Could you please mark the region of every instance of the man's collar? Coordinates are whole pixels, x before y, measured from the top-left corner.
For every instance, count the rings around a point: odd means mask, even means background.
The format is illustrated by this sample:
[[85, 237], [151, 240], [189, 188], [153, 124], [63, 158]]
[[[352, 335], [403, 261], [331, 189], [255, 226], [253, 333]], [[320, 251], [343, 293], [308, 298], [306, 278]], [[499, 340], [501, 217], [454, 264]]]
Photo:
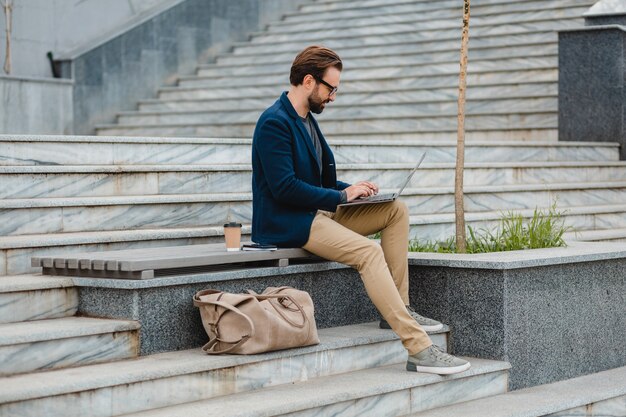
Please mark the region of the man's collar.
[[[287, 91], [284, 91], [280, 97], [280, 100], [287, 110], [288, 114], [293, 118], [300, 118], [299, 114], [298, 114], [288, 97]], [[308, 112], [307, 115], [308, 117]]]

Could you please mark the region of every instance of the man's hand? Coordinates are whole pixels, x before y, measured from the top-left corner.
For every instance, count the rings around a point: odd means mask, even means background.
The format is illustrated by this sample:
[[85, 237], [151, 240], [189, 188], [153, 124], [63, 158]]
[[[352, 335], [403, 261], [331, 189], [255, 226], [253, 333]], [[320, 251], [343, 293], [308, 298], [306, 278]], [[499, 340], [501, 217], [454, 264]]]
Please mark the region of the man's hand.
[[361, 181], [345, 189], [347, 197], [347, 201], [350, 202], [362, 197], [367, 197], [378, 193], [378, 187], [373, 183], [365, 181]]

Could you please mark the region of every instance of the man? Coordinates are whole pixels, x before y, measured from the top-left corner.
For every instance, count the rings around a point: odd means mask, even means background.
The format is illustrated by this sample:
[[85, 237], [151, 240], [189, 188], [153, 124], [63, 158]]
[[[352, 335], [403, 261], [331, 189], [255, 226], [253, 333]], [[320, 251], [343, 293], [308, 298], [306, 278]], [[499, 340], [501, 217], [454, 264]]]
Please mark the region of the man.
[[[262, 244], [273, 244], [283, 247], [300, 247], [323, 258], [352, 266], [358, 270], [370, 298], [383, 317], [380, 324], [381, 328], [391, 328], [397, 333], [408, 352], [407, 370], [443, 374], [462, 372], [470, 367], [469, 362], [449, 355], [433, 345], [426, 332], [442, 329], [442, 323], [420, 316], [409, 306], [407, 249], [409, 224], [407, 206], [399, 201], [338, 208], [339, 204], [378, 193], [378, 187], [374, 183], [363, 181], [351, 185], [337, 180], [333, 154], [311, 113], [321, 114], [327, 104], [334, 101], [340, 81], [342, 62], [336, 53], [324, 47], [311, 46], [299, 53], [292, 64], [290, 76], [291, 87], [258, 120], [254, 134], [252, 155], [253, 175], [253, 204], [252, 241]], [[380, 245], [365, 236], [378, 232], [382, 233]]]

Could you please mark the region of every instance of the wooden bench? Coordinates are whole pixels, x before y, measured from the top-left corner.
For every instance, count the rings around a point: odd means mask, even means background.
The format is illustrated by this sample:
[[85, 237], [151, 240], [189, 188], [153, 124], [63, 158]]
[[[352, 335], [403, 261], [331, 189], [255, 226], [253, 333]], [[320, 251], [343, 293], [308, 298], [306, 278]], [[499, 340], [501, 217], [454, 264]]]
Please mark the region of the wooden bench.
[[238, 266], [288, 266], [291, 260], [300, 260], [319, 261], [319, 258], [300, 248], [286, 248], [273, 251], [249, 251], [227, 252], [223, 244], [206, 244], [169, 247], [162, 247], [86, 253], [70, 253], [47, 257], [31, 257], [32, 267], [41, 267], [43, 275], [54, 275], [98, 278], [143, 279], [197, 272], [205, 272], [228, 268], [232, 269]]

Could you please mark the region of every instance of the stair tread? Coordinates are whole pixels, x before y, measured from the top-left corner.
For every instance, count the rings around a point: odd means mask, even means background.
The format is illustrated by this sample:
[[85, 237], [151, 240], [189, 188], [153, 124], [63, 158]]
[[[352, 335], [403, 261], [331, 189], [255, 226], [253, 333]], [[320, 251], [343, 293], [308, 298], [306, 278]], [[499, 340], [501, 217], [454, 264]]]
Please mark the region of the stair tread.
[[37, 342], [83, 336], [126, 331], [136, 330], [140, 328], [140, 324], [135, 321], [93, 318], [85, 317], [67, 317], [61, 318], [38, 320], [14, 323], [0, 324], [0, 346]]
[[5, 293], [29, 291], [55, 289], [70, 288], [74, 286], [71, 278], [59, 277], [53, 277], [29, 274], [27, 275], [22, 275], [0, 276], [0, 294]]
[[511, 366], [505, 362], [482, 359], [469, 358], [473, 366], [465, 372], [449, 376], [445, 376], [408, 372], [404, 368], [404, 364], [393, 365], [312, 379], [307, 381], [270, 387], [255, 391], [233, 394], [227, 396], [137, 413], [127, 415], [130, 416], [183, 416], [188, 417], [205, 416], [208, 408], [217, 415], [244, 416], [278, 415], [371, 396], [452, 380], [465, 378], [495, 372], [508, 370]]
[[411, 417], [447, 417], [452, 416], [475, 417], [538, 417], [616, 397], [626, 395], [626, 366], [553, 383], [518, 390], [498, 395], [412, 414]]
[[[26, 374], [0, 378], [0, 385], [4, 386], [0, 393], [0, 403], [43, 397], [130, 383], [231, 367], [324, 350], [331, 350], [372, 343], [399, 340], [392, 331], [378, 329], [378, 322], [323, 329], [318, 331], [321, 343], [315, 346], [280, 351], [257, 355], [223, 355], [211, 356], [198, 349], [162, 353], [111, 363], [88, 365], [70, 369], [55, 370], [40, 374]], [[437, 333], [444, 333], [450, 330], [446, 326]]]

